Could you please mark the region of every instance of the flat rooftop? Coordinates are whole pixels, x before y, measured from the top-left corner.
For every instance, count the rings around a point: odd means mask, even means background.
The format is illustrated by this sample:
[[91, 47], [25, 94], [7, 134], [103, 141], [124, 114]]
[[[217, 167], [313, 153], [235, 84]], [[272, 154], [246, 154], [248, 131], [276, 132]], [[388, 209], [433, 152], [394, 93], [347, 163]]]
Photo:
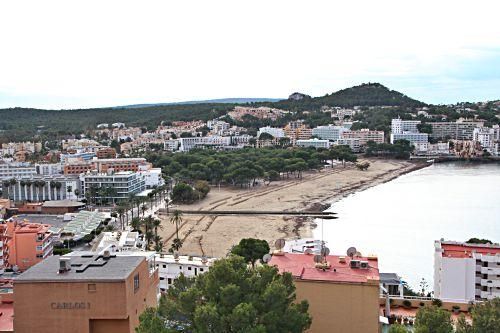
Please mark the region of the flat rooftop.
[[[128, 278], [141, 262], [147, 259], [143, 256], [111, 256], [108, 260], [99, 255], [82, 255], [80, 256], [52, 256], [33, 266], [15, 278], [14, 283], [43, 282], [79, 282], [84, 281], [111, 282], [122, 281]], [[70, 270], [59, 274], [60, 258], [70, 259]]]
[[[275, 266], [279, 269], [280, 273], [287, 272], [291, 273], [294, 278], [301, 280], [320, 281], [336, 283], [367, 283], [370, 281], [379, 281], [378, 259], [375, 257], [356, 257], [352, 259], [347, 256], [328, 255], [325, 260], [332, 266], [328, 269], [324, 270], [315, 267], [314, 256], [315, 255], [285, 253], [282, 255], [273, 255], [268, 265]], [[351, 260], [367, 261], [369, 266], [367, 269], [357, 268], [351, 268], [350, 265]]]
[[500, 255], [500, 245], [496, 244], [471, 244], [467, 243], [447, 242], [441, 242], [442, 254], [443, 257], [460, 258], [473, 258], [473, 253], [478, 254], [495, 256], [496, 255]]
[[77, 201], [71, 200], [54, 200], [50, 201], [45, 201], [42, 206], [43, 207], [48, 207], [52, 208], [57, 207], [57, 208], [62, 207], [81, 207], [85, 206], [85, 203]]

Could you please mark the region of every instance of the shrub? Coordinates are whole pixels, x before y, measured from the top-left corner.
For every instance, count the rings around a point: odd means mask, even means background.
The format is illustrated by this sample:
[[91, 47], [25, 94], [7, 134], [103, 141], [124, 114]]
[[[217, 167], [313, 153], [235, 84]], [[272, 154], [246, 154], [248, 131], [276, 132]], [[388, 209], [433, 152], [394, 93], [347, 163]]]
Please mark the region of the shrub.
[[433, 299], [432, 301], [432, 305], [439, 307], [443, 306], [442, 305], [442, 301], [439, 299]]
[[407, 300], [404, 300], [403, 302], [403, 306], [406, 308], [411, 308], [412, 306], [411, 301]]

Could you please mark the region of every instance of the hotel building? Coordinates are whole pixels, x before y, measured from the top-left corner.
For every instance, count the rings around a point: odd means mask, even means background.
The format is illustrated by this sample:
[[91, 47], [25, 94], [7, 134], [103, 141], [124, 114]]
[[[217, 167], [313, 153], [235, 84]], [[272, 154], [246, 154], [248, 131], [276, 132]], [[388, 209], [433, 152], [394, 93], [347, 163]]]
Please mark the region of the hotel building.
[[500, 297], [500, 245], [480, 244], [472, 244], [439, 240], [435, 242], [434, 273], [434, 289], [435, 297], [443, 300], [468, 302], [490, 300], [496, 297]]
[[376, 143], [384, 143], [384, 139], [385, 139], [383, 131], [374, 131], [367, 129], [362, 129], [358, 131], [347, 131], [342, 133], [342, 137], [345, 139], [359, 139], [359, 144], [362, 145], [366, 145], [368, 141], [372, 141]]
[[14, 331], [21, 333], [29, 332], [44, 333], [61, 332], [84, 333], [133, 333], [138, 325], [140, 314], [148, 307], [156, 307], [158, 298], [158, 273], [154, 263], [154, 257], [140, 256], [116, 256], [105, 252], [102, 256], [89, 254], [79, 255], [53, 256], [34, 266], [16, 278], [14, 282], [15, 301], [14, 306]]
[[319, 139], [330, 140], [334, 141], [342, 138], [343, 131], [344, 132], [348, 130], [346, 127], [329, 125], [327, 126], [319, 126], [315, 128], [312, 129], [312, 135], [318, 137]]
[[129, 198], [130, 195], [139, 193], [145, 190], [146, 186], [144, 176], [140, 174], [142, 173], [129, 171], [113, 173], [108, 171], [108, 173], [92, 173], [80, 175], [81, 186], [84, 196], [87, 192], [91, 192], [92, 188], [98, 189], [103, 188], [112, 188], [117, 191], [111, 196], [105, 197], [114, 200], [121, 200]]
[[277, 267], [281, 273], [288, 272], [292, 275], [296, 289], [297, 301], [307, 300], [309, 304], [309, 313], [313, 319], [312, 324], [308, 332], [340, 332], [344, 333], [379, 332], [379, 278], [378, 261], [376, 257], [362, 257], [326, 256], [326, 265], [316, 264], [313, 259], [314, 255], [285, 253], [279, 253], [274, 254], [268, 265]]
[[12, 220], [8, 220], [0, 225], [2, 256], [0, 262], [2, 268], [16, 268], [23, 271], [38, 263], [52, 255], [53, 247], [51, 225], [35, 223], [28, 223]]

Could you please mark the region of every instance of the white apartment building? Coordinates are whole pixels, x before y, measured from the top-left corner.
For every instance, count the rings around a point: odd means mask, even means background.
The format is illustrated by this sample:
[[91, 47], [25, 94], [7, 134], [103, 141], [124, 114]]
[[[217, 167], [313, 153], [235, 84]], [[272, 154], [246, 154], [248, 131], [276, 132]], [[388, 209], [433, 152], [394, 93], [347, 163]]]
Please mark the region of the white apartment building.
[[296, 146], [301, 147], [306, 147], [323, 148], [327, 149], [329, 148], [331, 144], [329, 140], [322, 140], [315, 138], [314, 139], [298, 140], [296, 142]]
[[220, 147], [229, 146], [231, 143], [231, 137], [227, 137], [212, 135], [214, 136], [198, 137], [192, 137], [176, 139], [180, 141], [179, 150], [181, 151], [188, 151], [194, 148], [211, 147]]
[[449, 300], [466, 302], [473, 301], [480, 301], [489, 300], [500, 296], [500, 245], [496, 244], [492, 245], [486, 244], [471, 244], [441, 240], [435, 242], [434, 275], [434, 296], [442, 300]]
[[[26, 162], [21, 162], [1, 163], [0, 161], [0, 180], [5, 180], [14, 178], [15, 179], [29, 177], [33, 176], [37, 174], [36, 167]], [[1, 182], [0, 185], [1, 187]]]
[[312, 129], [312, 135], [324, 140], [333, 140], [331, 141], [337, 140], [342, 138], [342, 134], [346, 131], [348, 131], [348, 129], [344, 127], [340, 126], [329, 125], [327, 126], [319, 126], [315, 128]]
[[359, 139], [355, 138], [342, 138], [334, 141], [334, 145], [342, 145], [349, 146], [350, 149], [354, 152], [359, 152], [361, 149], [361, 144]]
[[368, 141], [372, 141], [376, 143], [384, 143], [385, 137], [384, 132], [382, 131], [378, 131], [366, 129], [362, 129], [358, 131], [346, 131], [342, 133], [342, 138], [348, 139], [350, 138], [359, 139], [360, 145], [366, 145]]
[[263, 127], [259, 128], [259, 130], [257, 134], [257, 138], [259, 138], [261, 134], [266, 133], [271, 135], [275, 138], [281, 138], [285, 137], [285, 133], [284, 129], [280, 128], [275, 128], [267, 126], [265, 127]]
[[144, 178], [146, 189], [150, 189], [156, 187], [164, 185], [164, 180], [162, 176], [161, 168], [152, 168], [150, 169], [138, 172], [144, 177]]
[[392, 119], [391, 126], [391, 132], [394, 134], [401, 134], [405, 132], [419, 133], [417, 126], [422, 122], [419, 120], [403, 120], [399, 118], [395, 119]]
[[434, 144], [432, 144], [428, 142], [424, 142], [422, 143], [414, 143], [415, 150], [415, 154], [418, 155], [449, 155], [450, 153], [450, 146], [449, 142], [441, 142]]
[[427, 143], [428, 141], [428, 134], [426, 133], [418, 133], [407, 132], [403, 133], [398, 133], [400, 134], [391, 133], [390, 138], [390, 143], [393, 144], [397, 141], [400, 140], [406, 140], [412, 143], [412, 144], [423, 143]]
[[80, 183], [77, 175], [32, 175], [27, 177], [18, 177], [14, 184], [10, 184], [8, 188], [3, 188], [3, 196], [14, 201], [38, 201], [63, 200], [67, 199], [72, 200], [76, 199], [75, 190], [80, 190]]
[[112, 188], [116, 190], [116, 192], [113, 196], [105, 197], [115, 200], [123, 200], [128, 198], [133, 194], [137, 194], [145, 190], [146, 186], [144, 177], [140, 172], [124, 171], [115, 173], [108, 171], [108, 173], [99, 173], [93, 172], [80, 175], [81, 186], [83, 197], [88, 192], [92, 193], [93, 188], [97, 190], [96, 197], [99, 197], [98, 190], [102, 188]]
[[480, 143], [481, 147], [485, 149], [491, 153], [494, 153], [495, 149], [495, 143], [498, 143], [498, 138], [497, 140], [499, 130], [498, 127], [494, 128], [482, 127], [477, 127], [479, 128], [474, 128], [473, 133], [473, 141], [476, 141]]
[[63, 167], [62, 163], [54, 163], [40, 164], [36, 163], [35, 166], [37, 174], [44, 175], [53, 175], [62, 174], [63, 172]]
[[155, 262], [159, 272], [160, 284], [160, 292], [166, 292], [171, 287], [176, 279], [182, 274], [187, 277], [194, 277], [200, 274], [202, 274], [208, 271], [210, 267], [216, 259], [212, 258], [193, 256], [169, 254], [155, 254]]

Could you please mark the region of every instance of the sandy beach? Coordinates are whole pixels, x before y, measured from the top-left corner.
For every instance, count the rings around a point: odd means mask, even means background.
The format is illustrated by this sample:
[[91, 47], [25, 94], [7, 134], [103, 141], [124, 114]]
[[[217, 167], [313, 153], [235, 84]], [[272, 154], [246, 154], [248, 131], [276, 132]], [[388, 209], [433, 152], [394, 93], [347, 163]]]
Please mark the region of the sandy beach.
[[[292, 177], [266, 185], [261, 183], [257, 186], [245, 189], [226, 187], [219, 188], [213, 187], [205, 199], [200, 202], [189, 205], [177, 205], [173, 209], [200, 210], [322, 210], [328, 206], [324, 204], [334, 202], [348, 195], [391, 180], [401, 175], [423, 167], [424, 165], [403, 161], [370, 159], [370, 168], [366, 171], [360, 171], [353, 165], [340, 165], [314, 172], [304, 173], [302, 180]], [[218, 257], [225, 256], [236, 243], [242, 238], [252, 237], [266, 240], [272, 245], [277, 238], [285, 238], [310, 237], [315, 224], [311, 220], [299, 217], [267, 216], [214, 216], [184, 216], [182, 225], [179, 232], [184, 243], [181, 250], [182, 254], [204, 255]], [[169, 222], [169, 216], [163, 215], [161, 235], [168, 249], [175, 235], [175, 227]]]

